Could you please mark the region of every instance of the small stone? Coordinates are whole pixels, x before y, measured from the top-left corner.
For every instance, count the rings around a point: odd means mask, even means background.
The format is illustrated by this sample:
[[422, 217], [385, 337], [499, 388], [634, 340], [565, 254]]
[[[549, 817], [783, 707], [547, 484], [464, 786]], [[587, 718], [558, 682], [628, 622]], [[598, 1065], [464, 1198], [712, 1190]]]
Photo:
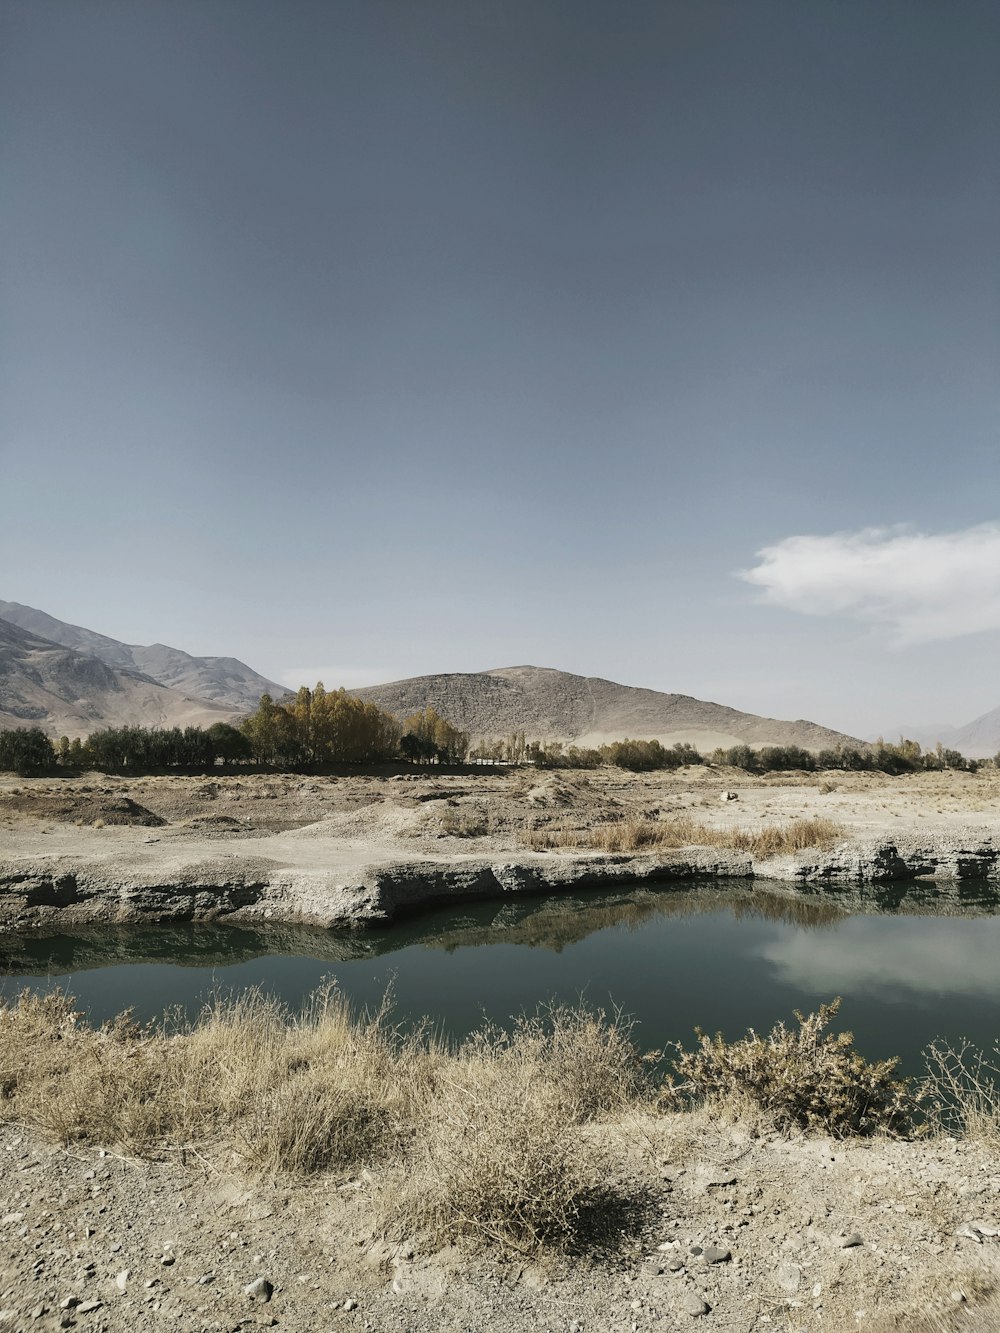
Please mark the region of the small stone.
[[953, 1302], [958, 1303], [964, 1303], [966, 1300], [965, 1294], [959, 1290], [953, 1290], [950, 1294]]
[[675, 1274], [682, 1273], [685, 1269], [685, 1262], [679, 1258], [674, 1258], [668, 1262], [667, 1267], [668, 1272]]
[[31, 1313], [31, 1318], [36, 1320], [43, 1317], [48, 1311], [48, 1307], [43, 1304], [40, 1304], [33, 1309]]
[[78, 1296], [70, 1295], [60, 1302], [60, 1309], [64, 1311], [72, 1310], [81, 1303], [82, 1298]]
[[845, 1249], [858, 1247], [863, 1245], [863, 1237], [857, 1232], [852, 1232], [844, 1237], [841, 1242], [841, 1248]]
[[78, 1313], [83, 1314], [92, 1313], [102, 1308], [102, 1304], [101, 1300], [91, 1299], [81, 1303], [78, 1308]]
[[123, 1269], [115, 1276], [115, 1284], [119, 1291], [123, 1293], [126, 1291], [131, 1270]]
[[252, 1300], [260, 1299], [264, 1302], [269, 1302], [273, 1293], [273, 1284], [265, 1277], [260, 1277], [247, 1284], [244, 1288], [244, 1294]]
[[792, 1295], [798, 1292], [802, 1278], [802, 1270], [798, 1264], [788, 1262], [780, 1264], [775, 1274], [775, 1281], [782, 1290]]
[[731, 1251], [727, 1248], [712, 1245], [707, 1247], [704, 1251], [704, 1258], [707, 1264], [717, 1264], [727, 1262], [731, 1259]]
[[699, 1245], [691, 1245], [689, 1252], [693, 1257], [700, 1257], [703, 1253], [703, 1247]]
[[176, 1261], [173, 1254], [168, 1253], [163, 1255], [160, 1261], [162, 1266], [168, 1267], [173, 1265]]
[[198, 1282], [201, 1285], [210, 1285], [214, 1280], [214, 1273], [205, 1273], [199, 1277]]
[[695, 1291], [689, 1291], [684, 1293], [681, 1299], [681, 1309], [691, 1317], [697, 1317], [709, 1314], [711, 1309], [708, 1303]]
[[346, 1311], [352, 1311], [358, 1308], [358, 1303], [356, 1300], [349, 1298], [343, 1302], [342, 1308]]

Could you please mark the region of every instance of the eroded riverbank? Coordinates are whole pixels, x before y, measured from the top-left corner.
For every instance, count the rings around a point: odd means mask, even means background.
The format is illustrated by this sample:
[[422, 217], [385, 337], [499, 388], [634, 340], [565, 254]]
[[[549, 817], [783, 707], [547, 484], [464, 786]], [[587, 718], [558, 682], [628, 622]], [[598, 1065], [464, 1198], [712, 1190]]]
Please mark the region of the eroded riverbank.
[[[1000, 811], [1000, 782], [990, 775], [945, 773], [890, 779], [876, 773], [752, 779], [728, 770], [692, 769], [677, 773], [634, 775], [608, 769], [586, 774], [518, 770], [454, 776], [433, 773], [314, 777], [247, 775], [210, 779], [165, 777], [134, 780], [95, 775], [63, 780], [0, 779], [0, 928], [23, 929], [50, 924], [56, 917], [76, 924], [175, 921], [307, 922], [321, 927], [381, 925], [404, 913], [435, 903], [643, 883], [744, 880], [759, 877], [844, 901], [863, 900], [870, 886], [918, 883], [956, 904], [1000, 883], [1000, 846], [993, 839]], [[840, 831], [832, 846], [764, 857], [708, 846], [612, 855], [585, 849], [532, 850], [531, 841], [548, 830], [584, 844], [593, 830], [609, 820], [639, 818], [655, 821], [694, 815], [707, 833], [770, 827], [805, 818], [829, 820]], [[722, 790], [737, 790], [738, 800], [720, 802]]]

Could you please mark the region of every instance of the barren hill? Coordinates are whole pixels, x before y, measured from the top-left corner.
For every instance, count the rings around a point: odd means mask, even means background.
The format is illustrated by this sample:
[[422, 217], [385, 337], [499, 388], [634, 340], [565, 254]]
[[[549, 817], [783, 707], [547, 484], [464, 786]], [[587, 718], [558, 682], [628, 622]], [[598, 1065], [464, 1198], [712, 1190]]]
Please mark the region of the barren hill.
[[667, 744], [685, 740], [703, 751], [744, 743], [752, 745], [795, 745], [814, 750], [858, 741], [806, 720], [786, 721], [765, 718], [687, 696], [634, 687], [546, 668], [521, 666], [476, 673], [430, 675], [352, 691], [402, 718], [428, 705], [474, 737], [497, 737], [523, 730], [530, 739], [560, 740], [584, 746], [594, 746], [625, 737], [636, 739], [656, 738]]
[[208, 725], [232, 719], [236, 710], [228, 706], [190, 697], [137, 671], [113, 667], [94, 656], [67, 648], [0, 618], [0, 728], [38, 725], [52, 735], [83, 736], [102, 726], [133, 724], [152, 726]]
[[197, 657], [164, 644], [131, 645], [88, 629], [61, 621], [42, 611], [16, 602], [0, 600], [0, 618], [46, 640], [97, 659], [112, 668], [139, 673], [186, 696], [224, 705], [230, 710], [253, 710], [264, 692], [280, 697], [285, 688], [268, 680], [241, 661], [230, 657]]

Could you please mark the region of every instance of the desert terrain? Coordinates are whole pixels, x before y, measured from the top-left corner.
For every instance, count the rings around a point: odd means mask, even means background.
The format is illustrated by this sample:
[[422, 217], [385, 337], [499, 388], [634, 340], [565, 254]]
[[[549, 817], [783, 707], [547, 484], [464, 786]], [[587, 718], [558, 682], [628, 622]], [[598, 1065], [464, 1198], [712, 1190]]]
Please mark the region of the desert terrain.
[[[116, 1136], [60, 1132], [46, 1113], [9, 1115], [0, 1135], [0, 1328], [125, 1330], [348, 1329], [394, 1333], [468, 1330], [638, 1333], [704, 1325], [724, 1332], [1000, 1328], [994, 1292], [1000, 1267], [1000, 1168], [991, 1132], [916, 1140], [842, 1139], [791, 1132], [742, 1107], [699, 1113], [632, 1105], [572, 1130], [624, 1204], [598, 1242], [570, 1255], [514, 1254], [487, 1243], [468, 1248], [387, 1224], [386, 1202], [409, 1188], [405, 1161], [302, 1176], [247, 1166], [227, 1140], [167, 1137], [141, 1152]], [[749, 775], [708, 766], [664, 773], [485, 768], [451, 773], [428, 769], [311, 776], [242, 773], [204, 778], [85, 775], [63, 779], [0, 778], [0, 902], [7, 931], [51, 925], [58, 920], [296, 919], [365, 925], [420, 906], [428, 882], [436, 895], [567, 888], [619, 879], [762, 874], [785, 879], [789, 893], [830, 891], [849, 904], [865, 867], [914, 868], [946, 896], [954, 872], [991, 879], [1000, 779], [990, 766], [976, 773]], [[595, 832], [635, 823], [698, 828], [703, 845], [614, 854], [595, 846]], [[761, 856], [724, 845], [734, 832], [789, 827], [804, 820], [836, 830], [825, 847]]]
[[[624, 880], [757, 875], [833, 891], [883, 879], [918, 877], [946, 888], [957, 878], [991, 880], [998, 864], [993, 838], [1000, 809], [1000, 778], [991, 765], [973, 774], [953, 771], [892, 777], [870, 772], [759, 776], [708, 766], [640, 775], [608, 768], [590, 771], [484, 768], [449, 774], [431, 768], [320, 776], [243, 774], [205, 778], [86, 775], [63, 779], [0, 778], [0, 919], [9, 926], [35, 924], [59, 912], [75, 920], [216, 919], [296, 920], [322, 925], [376, 923], [435, 899], [620, 883]], [[827, 829], [823, 844], [791, 851], [742, 849], [732, 840], [803, 824]], [[680, 830], [667, 845], [608, 851], [601, 846], [600, 831], [633, 823], [659, 831]]]

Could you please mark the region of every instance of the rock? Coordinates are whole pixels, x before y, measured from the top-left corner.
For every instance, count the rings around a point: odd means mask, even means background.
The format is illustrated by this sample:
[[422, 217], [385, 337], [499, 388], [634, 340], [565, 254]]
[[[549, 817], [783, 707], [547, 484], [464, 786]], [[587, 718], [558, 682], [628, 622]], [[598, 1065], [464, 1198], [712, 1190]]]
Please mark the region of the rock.
[[696, 1291], [688, 1291], [683, 1294], [680, 1303], [682, 1311], [692, 1317], [704, 1316], [710, 1313], [711, 1307]]
[[703, 1253], [703, 1247], [696, 1244], [690, 1247], [689, 1253], [695, 1257], [700, 1257]]
[[846, 1249], [862, 1246], [864, 1243], [862, 1236], [857, 1232], [852, 1232], [844, 1237], [841, 1241], [841, 1248]]
[[674, 1258], [667, 1263], [667, 1271], [671, 1273], [676, 1274], [684, 1272], [686, 1267], [684, 1261], [679, 1258]]
[[720, 795], [720, 801], [726, 803], [724, 802], [739, 801], [739, 796], [737, 792], [732, 790], [724, 790]]
[[274, 1290], [273, 1285], [266, 1277], [260, 1277], [247, 1284], [244, 1288], [244, 1294], [252, 1300], [270, 1301]]
[[662, 1261], [652, 1258], [647, 1258], [643, 1263], [641, 1267], [641, 1275], [645, 1277], [655, 1277], [663, 1274], [664, 1268]]
[[358, 1303], [356, 1300], [349, 1298], [343, 1302], [342, 1308], [346, 1311], [352, 1311], [358, 1308]]
[[33, 1309], [31, 1313], [31, 1318], [35, 1320], [43, 1317], [48, 1311], [48, 1307], [43, 1304], [40, 1304]]
[[799, 1265], [788, 1262], [780, 1264], [775, 1274], [775, 1281], [782, 1290], [793, 1295], [799, 1291], [802, 1278], [802, 1271]]
[[82, 1302], [77, 1309], [77, 1313], [83, 1314], [92, 1313], [102, 1308], [102, 1304], [101, 1300], [91, 1299]]
[[176, 1262], [174, 1254], [167, 1253], [162, 1256], [160, 1261], [162, 1266], [168, 1267], [173, 1265]]
[[115, 1284], [119, 1291], [123, 1293], [127, 1290], [127, 1286], [130, 1274], [130, 1270], [124, 1269], [117, 1274], [115, 1278]]
[[704, 1258], [707, 1264], [717, 1264], [727, 1262], [731, 1259], [731, 1251], [727, 1248], [713, 1245], [705, 1248], [704, 1253]]
[[72, 1310], [81, 1303], [82, 1298], [78, 1296], [70, 1295], [60, 1302], [60, 1309], [64, 1311]]

